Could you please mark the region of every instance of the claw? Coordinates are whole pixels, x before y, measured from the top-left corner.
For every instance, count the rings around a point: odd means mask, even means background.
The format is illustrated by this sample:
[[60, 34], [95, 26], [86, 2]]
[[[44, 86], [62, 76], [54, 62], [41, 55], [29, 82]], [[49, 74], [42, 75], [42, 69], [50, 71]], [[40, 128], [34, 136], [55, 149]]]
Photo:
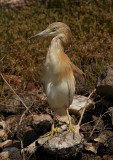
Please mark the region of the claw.
[[66, 110], [69, 122], [68, 130], [65, 132], [65, 135], [70, 132], [71, 132], [75, 133], [75, 131], [72, 125], [69, 113], [68, 108]]
[[49, 133], [42, 136], [39, 136], [42, 138], [50, 136], [50, 140], [51, 138], [54, 134], [55, 133], [57, 132], [57, 126], [55, 129], [54, 124], [52, 124], [52, 127], [50, 132]]
[[51, 138], [54, 134], [55, 133], [57, 132], [57, 127], [52, 129], [51, 130], [49, 133], [39, 137], [45, 138], [43, 137], [49, 137], [49, 135], [51, 140]]
[[58, 132], [57, 129], [59, 128], [55, 127], [54, 123], [55, 125], [55, 114], [54, 116], [53, 123], [52, 124], [51, 131], [49, 133], [42, 136], [39, 136], [43, 138], [46, 137], [50, 136], [50, 140], [51, 138], [54, 134], [54, 133]]
[[71, 123], [68, 127], [68, 129], [65, 133], [65, 135], [69, 133], [70, 132], [76, 133], [75, 132], [75, 131], [73, 127], [72, 128], [72, 124]]

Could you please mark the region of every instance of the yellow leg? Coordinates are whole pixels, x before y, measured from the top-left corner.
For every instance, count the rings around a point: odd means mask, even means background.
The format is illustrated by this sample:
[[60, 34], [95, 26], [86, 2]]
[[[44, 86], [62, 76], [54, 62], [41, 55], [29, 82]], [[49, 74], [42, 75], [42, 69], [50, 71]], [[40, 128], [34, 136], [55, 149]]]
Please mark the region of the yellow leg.
[[49, 133], [39, 137], [43, 137], [41, 138], [46, 137], [50, 136], [50, 138], [55, 134], [53, 133], [57, 132], [57, 126], [55, 129], [55, 124], [56, 114], [54, 113], [52, 125], [51, 130]]
[[68, 108], [66, 109], [68, 120], [69, 120], [69, 124], [68, 129], [65, 134], [69, 133], [70, 131], [74, 133], [75, 133], [75, 131], [72, 125], [69, 113]]

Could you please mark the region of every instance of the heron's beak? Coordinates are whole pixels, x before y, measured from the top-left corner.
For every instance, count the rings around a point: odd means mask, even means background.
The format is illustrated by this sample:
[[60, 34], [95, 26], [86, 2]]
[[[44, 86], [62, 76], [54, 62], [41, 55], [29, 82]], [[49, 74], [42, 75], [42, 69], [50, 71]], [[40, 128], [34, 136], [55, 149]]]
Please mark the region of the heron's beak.
[[29, 40], [30, 40], [37, 37], [44, 36], [48, 36], [50, 32], [50, 30], [49, 29], [45, 29], [45, 30], [29, 38]]

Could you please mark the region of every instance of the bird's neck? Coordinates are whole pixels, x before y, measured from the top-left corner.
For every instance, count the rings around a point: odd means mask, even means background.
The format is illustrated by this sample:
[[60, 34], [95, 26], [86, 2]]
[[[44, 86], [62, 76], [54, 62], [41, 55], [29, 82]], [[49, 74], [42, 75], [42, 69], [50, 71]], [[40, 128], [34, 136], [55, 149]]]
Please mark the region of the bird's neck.
[[68, 44], [70, 39], [68, 39], [66, 34], [64, 35], [65, 34], [60, 34], [58, 35], [52, 39], [51, 44], [49, 48], [49, 52], [48, 50], [49, 54], [58, 54], [65, 51], [64, 50], [64, 49], [67, 44]]
[[51, 42], [51, 44], [49, 48], [50, 53], [54, 54], [58, 54], [62, 52], [64, 52], [64, 48], [63, 43], [61, 39], [61, 37], [57, 36], [53, 38]]
[[53, 65], [57, 65], [59, 60], [60, 55], [64, 53], [64, 47], [63, 47], [61, 39], [57, 36], [53, 38], [49, 47], [46, 59], [46, 62], [50, 62], [52, 66]]
[[54, 43], [54, 45], [56, 41], [58, 43], [64, 48], [70, 43], [70, 34], [68, 32], [64, 34], [60, 34], [53, 38], [51, 44]]
[[61, 39], [57, 36], [53, 38], [49, 47], [46, 58], [45, 66], [46, 70], [50, 69], [48, 70], [55, 73], [58, 72], [59, 72], [60, 68], [60, 62], [62, 58], [62, 55], [65, 55], [64, 51], [64, 47], [63, 47]]

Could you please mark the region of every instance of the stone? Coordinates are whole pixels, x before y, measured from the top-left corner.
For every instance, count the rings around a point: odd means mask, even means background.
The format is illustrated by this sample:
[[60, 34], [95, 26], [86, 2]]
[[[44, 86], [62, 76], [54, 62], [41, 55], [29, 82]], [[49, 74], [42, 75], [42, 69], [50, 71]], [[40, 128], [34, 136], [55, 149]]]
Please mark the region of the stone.
[[7, 127], [7, 123], [5, 121], [1, 120], [0, 123], [0, 129], [2, 129], [6, 130]]
[[16, 140], [7, 140], [5, 141], [0, 143], [0, 148], [4, 148], [13, 147], [20, 149], [21, 147], [21, 142]]
[[7, 143], [11, 142], [11, 140], [7, 140], [3, 142], [0, 142], [0, 148], [4, 147]]
[[99, 94], [105, 96], [109, 98], [113, 99], [113, 65], [112, 65], [105, 67], [103, 71], [99, 77], [97, 81], [96, 87], [98, 95]]
[[96, 154], [97, 154], [98, 144], [99, 143], [94, 144], [96, 143], [89, 143], [85, 142], [85, 149], [86, 151], [90, 151]]
[[[15, 147], [8, 147], [8, 148], [4, 148], [0, 154], [0, 158], [1, 160], [14, 160], [14, 158], [8, 158], [11, 157], [12, 155], [16, 154], [17, 157], [19, 157], [17, 156], [17, 153], [20, 153], [19, 149]], [[18, 159], [18, 158], [17, 159]]]
[[84, 146], [84, 140], [83, 135], [81, 135], [77, 133], [73, 134], [74, 133], [70, 132], [66, 134], [65, 135], [65, 131], [63, 134], [57, 133], [55, 133], [55, 135], [51, 137], [43, 137], [45, 138], [40, 137], [37, 141], [36, 143], [37, 149], [37, 157], [44, 156], [42, 155], [46, 156], [50, 156], [50, 157], [52, 156], [53, 158], [56, 157], [59, 159], [64, 158], [68, 158], [74, 155], [75, 156], [76, 156], [78, 152], [82, 150]]
[[48, 121], [52, 121], [52, 119], [50, 115], [46, 114], [42, 114], [38, 115], [33, 115], [33, 121], [32, 122], [34, 126], [34, 124], [37, 125], [42, 122], [47, 120]]
[[87, 108], [93, 105], [94, 103], [92, 99], [89, 99], [88, 101], [88, 97], [80, 95], [75, 95], [72, 103], [69, 108], [69, 111], [73, 113], [76, 113], [81, 114], [82, 112], [82, 110], [85, 106]]
[[9, 138], [13, 138], [17, 130], [18, 125], [20, 118], [20, 116], [18, 115], [11, 115], [7, 117], [5, 123], [6, 121], [7, 127], [6, 129], [8, 130], [6, 130]]
[[4, 114], [11, 113], [16, 114], [18, 111], [19, 110], [21, 109], [18, 107], [21, 107], [21, 103], [15, 95], [10, 98], [5, 102], [4, 101], [4, 105], [3, 103], [0, 108], [0, 112], [6, 113]]
[[[19, 114], [25, 110], [25, 108], [21, 102], [16, 95], [11, 96], [13, 97], [9, 97], [5, 103], [0, 106], [0, 112], [4, 113], [5, 114], [15, 114], [19, 113]], [[21, 96], [20, 97], [22, 100], [26, 105], [27, 107], [28, 105], [28, 107], [32, 105], [34, 101], [36, 101], [37, 96], [32, 95], [28, 94], [27, 95]]]
[[0, 129], [0, 139], [4, 140], [3, 141], [7, 139], [7, 135], [5, 131]]
[[7, 126], [6, 122], [2, 120], [0, 123], [0, 138], [3, 142], [4, 141], [6, 140], [8, 136], [7, 135], [7, 130], [6, 132]]
[[34, 141], [34, 142], [27, 146], [26, 148], [22, 149], [21, 148], [21, 153], [25, 152], [28, 153], [32, 155], [34, 152], [35, 154], [36, 148], [37, 150], [36, 141]]
[[109, 155], [113, 155], [113, 132], [109, 130], [104, 130], [104, 131], [100, 133], [98, 137], [93, 140], [97, 143], [99, 143], [98, 152], [99, 154], [103, 155], [108, 154]]
[[38, 135], [42, 135], [48, 132], [49, 130], [50, 132], [52, 119], [50, 115], [46, 114], [41, 114], [39, 115], [33, 115], [32, 125], [35, 129], [35, 130]]
[[24, 147], [28, 146], [29, 145], [35, 141], [39, 136], [39, 135], [35, 130], [35, 129], [30, 128], [32, 127], [25, 127], [25, 132], [23, 136], [23, 141]]

